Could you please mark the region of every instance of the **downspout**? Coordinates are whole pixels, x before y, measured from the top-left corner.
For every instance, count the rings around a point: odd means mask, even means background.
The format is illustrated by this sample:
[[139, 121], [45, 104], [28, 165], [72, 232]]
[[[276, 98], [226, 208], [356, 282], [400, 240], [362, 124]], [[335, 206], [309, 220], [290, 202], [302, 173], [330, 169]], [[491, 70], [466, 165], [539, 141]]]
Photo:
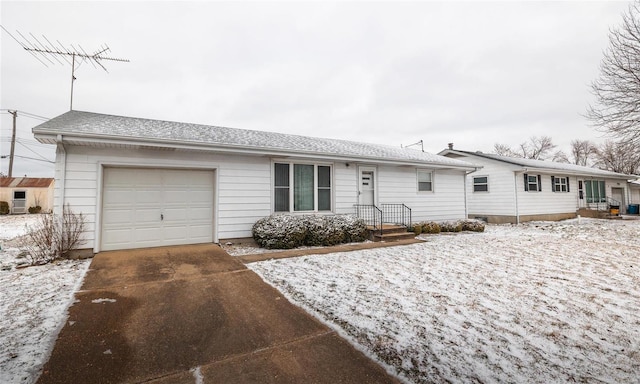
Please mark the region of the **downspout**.
[[467, 196], [468, 192], [467, 185], [467, 179], [469, 174], [476, 172], [481, 168], [476, 168], [472, 171], [465, 171], [464, 180], [464, 203], [465, 215], [465, 219], [469, 219], [468, 206], [468, 201]]
[[[518, 193], [518, 187], [517, 176], [518, 172], [514, 170], [514, 183], [515, 203], [515, 210], [516, 224], [520, 224], [519, 210]], [[523, 171], [526, 172], [526, 171], [527, 170]]]
[[56, 165], [60, 165], [59, 173], [59, 177], [57, 181], [60, 196], [58, 197], [60, 204], [54, 205], [54, 214], [61, 215], [63, 214], [64, 206], [65, 202], [66, 188], [65, 184], [66, 178], [66, 167], [67, 163], [66, 154], [66, 150], [64, 146], [63, 141], [62, 135], [58, 134], [56, 140], [57, 150], [57, 154]]

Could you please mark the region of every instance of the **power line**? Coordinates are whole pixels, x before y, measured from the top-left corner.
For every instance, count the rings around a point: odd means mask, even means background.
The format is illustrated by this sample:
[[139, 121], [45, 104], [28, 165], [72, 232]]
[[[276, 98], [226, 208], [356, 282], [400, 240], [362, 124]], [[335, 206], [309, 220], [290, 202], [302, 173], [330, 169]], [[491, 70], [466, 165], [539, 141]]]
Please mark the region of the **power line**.
[[[19, 110], [15, 110], [21, 114], [21, 116], [28, 117], [35, 119], [46, 121], [50, 120], [50, 118], [45, 117], [34, 114], [25, 111]], [[9, 109], [0, 109], [0, 112], [1, 110], [3, 114], [9, 114]]]
[[21, 143], [18, 140], [18, 144], [20, 144], [20, 145], [28, 150], [38, 156], [42, 159], [48, 161], [50, 161], [49, 160], [40, 154], [29, 148], [25, 145]]
[[[18, 155], [14, 155], [14, 157], [36, 161], [46, 162], [48, 163], [55, 164], [55, 161], [33, 158], [25, 156]], [[0, 158], [7, 158], [10, 156], [8, 155], [2, 155], [4, 156], [0, 156]]]

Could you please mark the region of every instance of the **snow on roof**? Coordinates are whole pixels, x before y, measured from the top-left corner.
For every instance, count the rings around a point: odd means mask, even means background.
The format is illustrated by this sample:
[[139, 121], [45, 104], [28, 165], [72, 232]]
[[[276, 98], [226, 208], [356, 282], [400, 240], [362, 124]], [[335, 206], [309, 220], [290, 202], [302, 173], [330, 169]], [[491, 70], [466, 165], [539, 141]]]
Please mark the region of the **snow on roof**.
[[[623, 174], [589, 167], [572, 164], [549, 161], [537, 160], [533, 159], [517, 158], [479, 152], [474, 152], [458, 150], [457, 149], [452, 151], [465, 154], [494, 160], [528, 168], [542, 169], [556, 171], [561, 171], [579, 174], [606, 177], [629, 179], [633, 178], [633, 176]], [[449, 152], [446, 150], [442, 152]]]
[[54, 179], [52, 178], [39, 178], [17, 177], [18, 178], [10, 177], [2, 177], [0, 180], [0, 187], [7, 188], [47, 188], [53, 183]]
[[38, 140], [46, 142], [45, 136], [61, 134], [92, 138], [98, 140], [102, 138], [115, 140], [155, 142], [167, 145], [183, 145], [194, 144], [217, 148], [221, 147], [242, 150], [255, 150], [268, 153], [277, 153], [310, 154], [328, 157], [335, 156], [356, 159], [380, 160], [411, 164], [420, 163], [443, 166], [473, 169], [473, 165], [467, 162], [415, 150], [388, 146], [333, 139], [310, 137], [288, 134], [185, 123], [118, 116], [78, 111], [69, 111], [32, 129]]

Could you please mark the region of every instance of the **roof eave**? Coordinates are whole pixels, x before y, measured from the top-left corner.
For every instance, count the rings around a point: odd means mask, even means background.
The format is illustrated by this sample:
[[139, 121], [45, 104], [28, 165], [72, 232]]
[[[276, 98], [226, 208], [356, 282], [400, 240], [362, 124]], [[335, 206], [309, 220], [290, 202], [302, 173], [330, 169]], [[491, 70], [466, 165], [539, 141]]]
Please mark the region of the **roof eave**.
[[415, 160], [399, 159], [384, 159], [373, 156], [358, 156], [340, 155], [321, 152], [310, 152], [290, 151], [277, 148], [266, 147], [262, 148], [250, 146], [189, 142], [181, 142], [174, 140], [149, 139], [145, 138], [127, 139], [117, 136], [84, 134], [82, 135], [60, 132], [33, 130], [34, 136], [39, 142], [47, 144], [54, 144], [58, 142], [58, 136], [62, 137], [63, 142], [73, 141], [75, 145], [85, 145], [89, 146], [98, 144], [131, 146], [151, 149], [176, 150], [189, 150], [213, 152], [229, 154], [239, 154], [257, 156], [282, 157], [324, 159], [335, 161], [370, 163], [408, 166], [427, 167], [437, 169], [448, 169], [466, 171], [473, 171], [478, 167]]

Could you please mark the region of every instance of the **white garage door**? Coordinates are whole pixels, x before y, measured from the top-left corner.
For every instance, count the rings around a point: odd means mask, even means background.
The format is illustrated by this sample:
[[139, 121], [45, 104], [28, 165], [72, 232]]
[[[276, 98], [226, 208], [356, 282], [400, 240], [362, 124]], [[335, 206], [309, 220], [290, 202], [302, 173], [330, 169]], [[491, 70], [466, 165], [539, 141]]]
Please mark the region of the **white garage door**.
[[213, 171], [190, 170], [114, 168], [105, 168], [103, 184], [102, 235], [102, 250], [128, 249], [171, 245], [213, 242], [213, 194], [214, 180]]

